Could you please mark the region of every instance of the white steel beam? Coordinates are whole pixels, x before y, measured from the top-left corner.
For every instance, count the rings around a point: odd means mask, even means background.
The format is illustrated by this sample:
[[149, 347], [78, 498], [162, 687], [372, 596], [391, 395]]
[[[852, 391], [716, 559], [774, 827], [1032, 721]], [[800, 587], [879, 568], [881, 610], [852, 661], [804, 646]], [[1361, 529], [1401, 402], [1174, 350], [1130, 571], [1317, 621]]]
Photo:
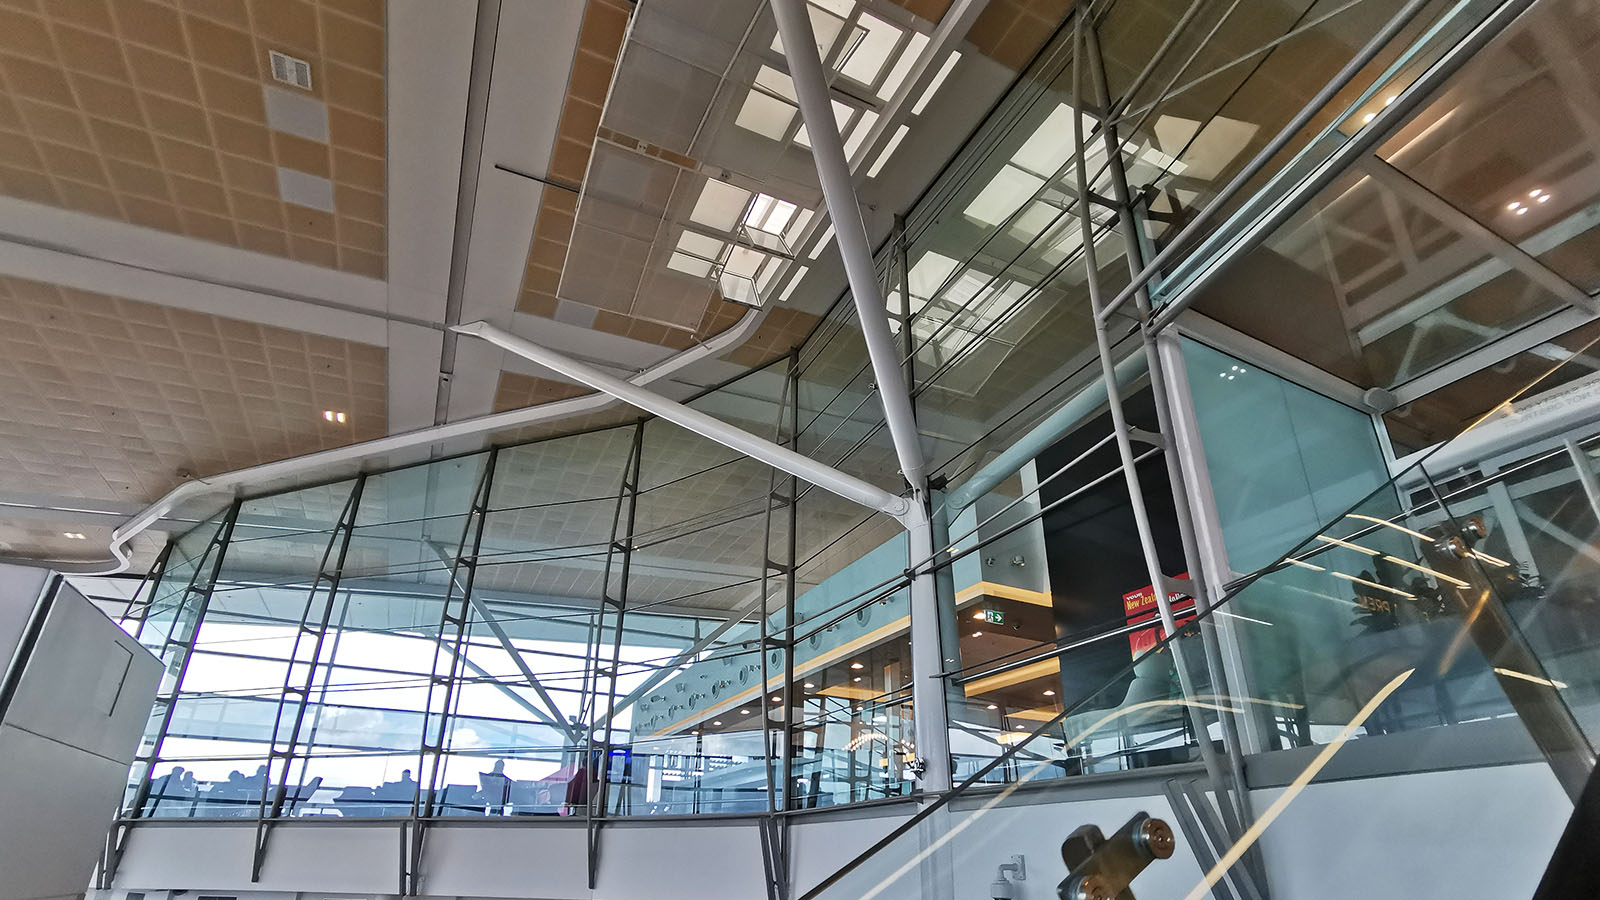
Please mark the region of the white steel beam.
[[750, 457], [866, 507], [879, 510], [900, 519], [911, 509], [910, 501], [680, 403], [603, 372], [598, 369], [483, 322], [452, 327], [455, 332], [480, 338], [566, 377], [610, 395]]
[[925, 488], [925, 466], [915, 417], [895, 341], [888, 325], [888, 313], [841, 138], [832, 109], [832, 103], [805, 0], [770, 0], [799, 106], [812, 146], [812, 155], [835, 234], [890, 432], [904, 478], [919, 496]]

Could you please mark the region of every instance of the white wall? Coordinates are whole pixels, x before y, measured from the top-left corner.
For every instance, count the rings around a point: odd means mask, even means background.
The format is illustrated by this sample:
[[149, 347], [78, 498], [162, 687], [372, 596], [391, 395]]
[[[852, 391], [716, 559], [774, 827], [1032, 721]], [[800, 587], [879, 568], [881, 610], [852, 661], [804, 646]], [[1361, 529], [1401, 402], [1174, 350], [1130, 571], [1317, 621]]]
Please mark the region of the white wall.
[[[1531, 896], [1573, 807], [1545, 764], [1534, 763], [1349, 780], [1307, 786], [1261, 839], [1274, 900], [1316, 900], [1349, 896], [1369, 900], [1418, 900], [1428, 898], [1522, 898]], [[1276, 790], [1252, 792], [1258, 814], [1283, 792]]]
[[[10, 671], [21, 675], [0, 719], [0, 900], [46, 900], [79, 894], [87, 884], [122, 795], [130, 764], [149, 711], [161, 670], [157, 661], [75, 590], [63, 583], [55, 595], [35, 644], [24, 648]], [[17, 609], [35, 605], [45, 573], [0, 565], [0, 605], [7, 630], [0, 655], [9, 660], [17, 647]]]
[[[1530, 895], [1570, 811], [1570, 804], [1542, 764], [1520, 764], [1330, 782], [1304, 789], [1261, 838], [1274, 900], [1516, 898]], [[671, 821], [608, 824], [602, 831], [599, 889], [589, 892], [582, 821], [542, 821], [497, 825], [442, 825], [431, 829], [425, 850], [423, 895], [544, 900], [693, 900], [766, 897], [758, 831], [753, 820]], [[1110, 833], [1141, 810], [1176, 825], [1158, 776], [1016, 794], [991, 810], [969, 808], [981, 799], [964, 799], [947, 821], [905, 836], [826, 893], [827, 900], [908, 900], [934, 896], [924, 881], [941, 863], [954, 873], [954, 900], [985, 900], [999, 864], [1024, 854], [1028, 871], [1016, 900], [1056, 900], [1056, 885], [1067, 876], [1059, 848], [1070, 831], [1089, 823]], [[399, 825], [356, 826], [288, 822], [276, 829], [262, 882], [248, 883], [251, 830], [246, 824], [193, 827], [162, 824], [137, 830], [117, 880], [118, 890], [184, 888], [194, 892], [294, 891], [375, 896], [396, 892]], [[907, 819], [910, 804], [803, 816], [790, 827], [791, 896], [798, 896]], [[1181, 831], [1175, 857], [1152, 864], [1132, 885], [1136, 897], [1175, 900], [1187, 896], [1204, 874]], [[959, 828], [938, 855], [916, 858], [938, 836]], [[1253, 797], [1259, 813], [1282, 791], [1258, 790]], [[1145, 795], [1072, 799], [1119, 792]]]

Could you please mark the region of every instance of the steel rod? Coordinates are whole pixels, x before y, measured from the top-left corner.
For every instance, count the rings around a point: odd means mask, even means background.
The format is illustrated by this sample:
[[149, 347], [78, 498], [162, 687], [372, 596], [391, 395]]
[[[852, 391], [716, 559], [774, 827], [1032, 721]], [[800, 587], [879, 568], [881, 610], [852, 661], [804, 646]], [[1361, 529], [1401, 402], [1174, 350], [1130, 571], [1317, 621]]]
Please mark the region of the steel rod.
[[1095, 315], [1104, 322], [1129, 300], [1184, 249], [1186, 244], [1195, 236], [1280, 152], [1372, 61], [1411, 20], [1430, 4], [1432, 0], [1411, 0], [1302, 107], [1267, 145], [1263, 147], [1173, 239], [1145, 265], [1129, 284]]

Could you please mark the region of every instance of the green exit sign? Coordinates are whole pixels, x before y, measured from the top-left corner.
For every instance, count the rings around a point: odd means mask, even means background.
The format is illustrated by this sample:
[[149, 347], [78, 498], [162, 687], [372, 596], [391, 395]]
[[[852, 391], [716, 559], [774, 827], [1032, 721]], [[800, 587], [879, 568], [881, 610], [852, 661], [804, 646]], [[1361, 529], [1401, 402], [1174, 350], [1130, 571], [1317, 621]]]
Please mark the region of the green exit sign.
[[996, 609], [986, 609], [984, 612], [984, 621], [989, 624], [1004, 624], [1004, 615], [1003, 611]]

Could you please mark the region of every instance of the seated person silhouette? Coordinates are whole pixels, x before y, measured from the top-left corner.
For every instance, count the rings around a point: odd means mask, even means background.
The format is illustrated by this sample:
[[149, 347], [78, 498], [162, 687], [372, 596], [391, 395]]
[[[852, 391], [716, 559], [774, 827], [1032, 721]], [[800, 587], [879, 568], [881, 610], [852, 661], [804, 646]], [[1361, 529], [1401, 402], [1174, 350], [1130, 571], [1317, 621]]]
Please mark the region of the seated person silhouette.
[[398, 781], [384, 783], [374, 790], [373, 797], [380, 807], [377, 815], [407, 815], [416, 799], [417, 783], [412, 777], [411, 769], [404, 769]]
[[484, 811], [485, 815], [508, 815], [511, 798], [512, 780], [505, 773], [505, 760], [497, 760], [490, 772], [479, 774], [479, 791], [485, 806]]

